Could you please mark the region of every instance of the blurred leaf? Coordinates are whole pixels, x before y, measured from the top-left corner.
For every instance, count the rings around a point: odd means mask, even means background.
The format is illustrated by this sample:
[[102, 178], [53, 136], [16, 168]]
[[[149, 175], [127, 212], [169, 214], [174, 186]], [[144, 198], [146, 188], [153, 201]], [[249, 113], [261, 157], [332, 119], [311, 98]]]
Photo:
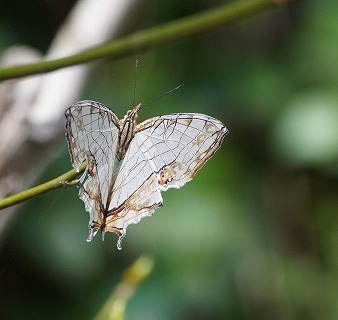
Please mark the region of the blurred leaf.
[[338, 96], [324, 91], [313, 91], [305, 94], [301, 94], [295, 97], [281, 114], [273, 130], [271, 142], [271, 149], [281, 161], [285, 160], [295, 165], [306, 166], [324, 166], [334, 162], [338, 157]]

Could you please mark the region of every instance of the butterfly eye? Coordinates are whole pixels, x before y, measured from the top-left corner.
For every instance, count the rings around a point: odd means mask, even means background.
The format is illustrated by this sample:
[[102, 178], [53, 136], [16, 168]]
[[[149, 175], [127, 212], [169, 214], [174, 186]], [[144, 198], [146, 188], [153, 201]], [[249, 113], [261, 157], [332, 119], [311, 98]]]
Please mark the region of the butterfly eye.
[[137, 111], [134, 109], [130, 109], [132, 110], [128, 110], [127, 113], [127, 117], [132, 118], [130, 119], [136, 120], [138, 117]]

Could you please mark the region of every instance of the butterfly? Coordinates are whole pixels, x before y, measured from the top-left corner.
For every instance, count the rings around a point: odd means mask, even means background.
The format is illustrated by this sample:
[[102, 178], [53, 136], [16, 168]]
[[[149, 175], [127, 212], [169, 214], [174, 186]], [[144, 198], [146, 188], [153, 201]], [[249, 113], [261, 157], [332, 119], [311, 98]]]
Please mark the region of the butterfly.
[[106, 231], [118, 234], [117, 249], [122, 250], [122, 240], [129, 224], [137, 223], [144, 217], [153, 215], [157, 208], [162, 207], [163, 203], [161, 192], [173, 188], [179, 188], [192, 179], [195, 175], [220, 147], [223, 139], [228, 131], [221, 121], [206, 115], [194, 113], [179, 113], [159, 116], [151, 118], [139, 124], [135, 123], [142, 105], [140, 103], [128, 112], [120, 121], [111, 110], [99, 102], [84, 100], [76, 103], [65, 111], [66, 121], [66, 138], [73, 168], [78, 171], [83, 162], [87, 162], [85, 171], [79, 179], [79, 198], [83, 201], [90, 216], [89, 223], [89, 235], [86, 241], [91, 241], [100, 229], [103, 240]]

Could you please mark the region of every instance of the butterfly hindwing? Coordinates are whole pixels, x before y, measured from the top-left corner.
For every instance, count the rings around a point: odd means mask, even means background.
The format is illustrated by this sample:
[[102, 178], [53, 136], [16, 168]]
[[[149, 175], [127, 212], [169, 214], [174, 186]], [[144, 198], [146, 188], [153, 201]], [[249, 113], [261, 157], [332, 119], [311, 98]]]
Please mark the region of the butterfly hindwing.
[[[155, 209], [162, 206], [162, 199], [157, 181], [157, 175], [150, 161], [146, 158], [144, 153], [140, 151], [139, 140], [134, 138], [130, 144], [116, 179], [115, 184], [112, 190], [112, 198], [109, 206], [106, 223], [106, 231], [111, 231], [117, 233], [121, 238], [125, 235], [128, 224], [138, 223], [142, 217], [153, 215]], [[119, 240], [118, 247], [121, 245]]]

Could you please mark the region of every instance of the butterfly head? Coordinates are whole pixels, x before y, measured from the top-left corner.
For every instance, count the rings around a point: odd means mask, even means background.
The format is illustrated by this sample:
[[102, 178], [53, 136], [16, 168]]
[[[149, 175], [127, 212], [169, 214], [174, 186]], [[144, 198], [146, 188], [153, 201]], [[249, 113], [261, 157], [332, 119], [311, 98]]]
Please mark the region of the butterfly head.
[[131, 121], [136, 120], [138, 117], [138, 112], [142, 107], [141, 103], [137, 105], [132, 109], [127, 111], [126, 119], [130, 120]]

